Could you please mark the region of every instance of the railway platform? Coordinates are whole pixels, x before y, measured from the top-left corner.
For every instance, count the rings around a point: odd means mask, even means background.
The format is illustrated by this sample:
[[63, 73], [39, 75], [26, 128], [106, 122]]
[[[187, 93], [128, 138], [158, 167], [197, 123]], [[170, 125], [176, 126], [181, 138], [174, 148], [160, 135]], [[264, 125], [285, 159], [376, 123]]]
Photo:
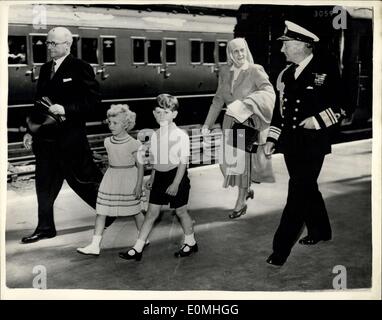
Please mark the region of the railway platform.
[[[173, 253], [178, 249], [182, 239], [182, 230], [172, 210], [166, 209], [150, 235], [151, 244], [145, 249], [141, 262], [121, 260], [118, 256], [119, 252], [134, 244], [137, 234], [133, 218], [119, 218], [105, 233], [100, 257], [79, 255], [75, 249], [90, 242], [93, 230], [94, 211], [79, 199], [66, 184], [55, 203], [55, 220], [58, 233], [57, 237], [30, 244], [21, 244], [20, 239], [33, 231], [37, 223], [37, 202], [33, 184], [22, 188], [16, 188], [9, 184], [7, 192], [6, 233], [6, 284], [9, 289], [33, 288], [35, 266], [42, 266], [46, 271], [47, 289], [133, 290], [131, 298], [141, 297], [150, 291], [208, 291], [204, 298], [215, 298], [219, 290], [235, 293], [255, 292], [333, 290], [334, 268], [338, 266], [346, 267], [348, 289], [366, 289], [371, 287], [372, 273], [371, 172], [372, 139], [334, 145], [332, 154], [327, 156], [319, 180], [320, 188], [326, 203], [333, 230], [333, 240], [309, 247], [296, 244], [286, 264], [279, 269], [264, 262], [272, 250], [272, 240], [286, 200], [288, 176], [282, 155], [274, 155], [272, 160], [277, 183], [254, 185], [255, 197], [249, 201], [247, 214], [235, 220], [229, 220], [228, 215], [233, 207], [237, 190], [222, 188], [223, 179], [217, 164], [190, 169], [191, 189], [189, 205], [190, 214], [195, 221], [195, 232], [199, 247], [199, 252], [187, 258], [175, 259]], [[104, 291], [104, 298], [109, 292]], [[173, 298], [182, 296], [175, 294]]]

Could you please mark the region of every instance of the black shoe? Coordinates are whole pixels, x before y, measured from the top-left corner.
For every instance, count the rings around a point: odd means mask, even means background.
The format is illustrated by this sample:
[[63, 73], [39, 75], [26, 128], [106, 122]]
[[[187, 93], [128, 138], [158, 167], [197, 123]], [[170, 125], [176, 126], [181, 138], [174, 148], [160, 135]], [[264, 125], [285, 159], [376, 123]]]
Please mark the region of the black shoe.
[[[130, 248], [132, 249], [129, 249], [125, 252], [121, 252], [119, 253], [119, 257], [126, 260], [133, 260], [140, 261], [142, 257], [142, 252], [137, 252], [134, 248]], [[129, 251], [132, 250], [134, 251], [134, 254], [132, 255], [129, 254]]]
[[268, 258], [266, 261], [268, 264], [277, 266], [281, 266], [286, 262], [287, 258], [282, 257], [274, 253], [272, 253]]
[[[187, 244], [184, 243], [181, 249], [178, 251], [174, 253], [174, 256], [178, 258], [181, 257], [185, 257], [189, 256], [193, 253], [198, 251], [198, 246], [196, 242], [195, 245], [191, 246]], [[183, 250], [187, 247], [190, 249], [187, 251]]]
[[229, 216], [230, 219], [234, 219], [246, 214], [247, 209], [247, 205], [246, 204], [243, 208], [237, 211], [233, 211]]
[[25, 237], [22, 238], [21, 243], [26, 244], [36, 242], [43, 239], [47, 239], [52, 238], [56, 236], [56, 231], [35, 231], [32, 235]]
[[331, 240], [331, 237], [323, 238], [318, 238], [312, 237], [308, 235], [298, 241], [302, 245], [314, 245], [321, 241], [327, 241]]

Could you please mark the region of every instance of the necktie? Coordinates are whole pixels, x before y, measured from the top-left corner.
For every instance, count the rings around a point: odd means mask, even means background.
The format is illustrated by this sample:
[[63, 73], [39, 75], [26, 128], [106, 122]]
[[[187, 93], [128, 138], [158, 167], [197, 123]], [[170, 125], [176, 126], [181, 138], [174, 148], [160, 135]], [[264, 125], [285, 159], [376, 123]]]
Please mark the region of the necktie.
[[287, 80], [282, 82], [291, 81], [289, 80], [294, 81], [295, 79], [295, 73], [296, 69], [298, 66], [298, 64], [292, 63], [288, 69], [285, 72], [283, 76], [284, 79], [282, 80]]
[[50, 77], [51, 80], [53, 78], [55, 74], [55, 69], [56, 63], [53, 59], [52, 67]]

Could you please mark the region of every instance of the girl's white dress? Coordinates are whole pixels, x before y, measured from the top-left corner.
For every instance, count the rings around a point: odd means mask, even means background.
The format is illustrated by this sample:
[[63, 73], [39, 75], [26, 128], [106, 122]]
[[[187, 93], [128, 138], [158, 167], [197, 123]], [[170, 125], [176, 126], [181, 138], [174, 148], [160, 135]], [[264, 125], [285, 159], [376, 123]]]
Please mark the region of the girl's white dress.
[[109, 163], [109, 167], [106, 172], [100, 185], [98, 193], [96, 209], [97, 214], [109, 216], [129, 216], [138, 214], [143, 209], [142, 204], [142, 199], [135, 199], [134, 190], [137, 180], [137, 168], [135, 164], [135, 153], [140, 153], [139, 149], [142, 144], [131, 136], [121, 139], [117, 139], [112, 136], [105, 139], [104, 144], [108, 154]]

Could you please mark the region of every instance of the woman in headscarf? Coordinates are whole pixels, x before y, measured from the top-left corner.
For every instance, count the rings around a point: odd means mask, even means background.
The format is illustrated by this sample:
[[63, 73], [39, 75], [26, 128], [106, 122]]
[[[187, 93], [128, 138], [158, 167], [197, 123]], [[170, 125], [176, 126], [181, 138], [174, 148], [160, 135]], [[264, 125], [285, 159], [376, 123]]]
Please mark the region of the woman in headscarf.
[[[221, 169], [224, 176], [224, 182], [223, 187], [238, 186], [239, 192], [233, 212], [228, 216], [232, 219], [237, 218], [246, 213], [247, 207], [246, 200], [254, 197], [254, 192], [250, 188], [251, 182], [274, 182], [271, 164], [265, 157], [263, 150], [272, 116], [275, 100], [275, 92], [263, 67], [253, 63], [252, 55], [244, 38], [236, 38], [227, 43], [227, 66], [222, 66], [219, 75], [218, 87], [202, 129], [203, 135], [208, 134], [210, 129], [214, 124], [224, 105], [228, 106], [222, 123], [223, 134], [223, 142], [221, 146], [224, 148], [223, 157], [221, 162]], [[231, 129], [235, 122], [247, 125], [251, 123], [259, 131], [258, 142], [258, 148], [256, 153], [250, 153], [237, 149], [232, 154], [231, 146], [227, 145], [227, 129]]]

